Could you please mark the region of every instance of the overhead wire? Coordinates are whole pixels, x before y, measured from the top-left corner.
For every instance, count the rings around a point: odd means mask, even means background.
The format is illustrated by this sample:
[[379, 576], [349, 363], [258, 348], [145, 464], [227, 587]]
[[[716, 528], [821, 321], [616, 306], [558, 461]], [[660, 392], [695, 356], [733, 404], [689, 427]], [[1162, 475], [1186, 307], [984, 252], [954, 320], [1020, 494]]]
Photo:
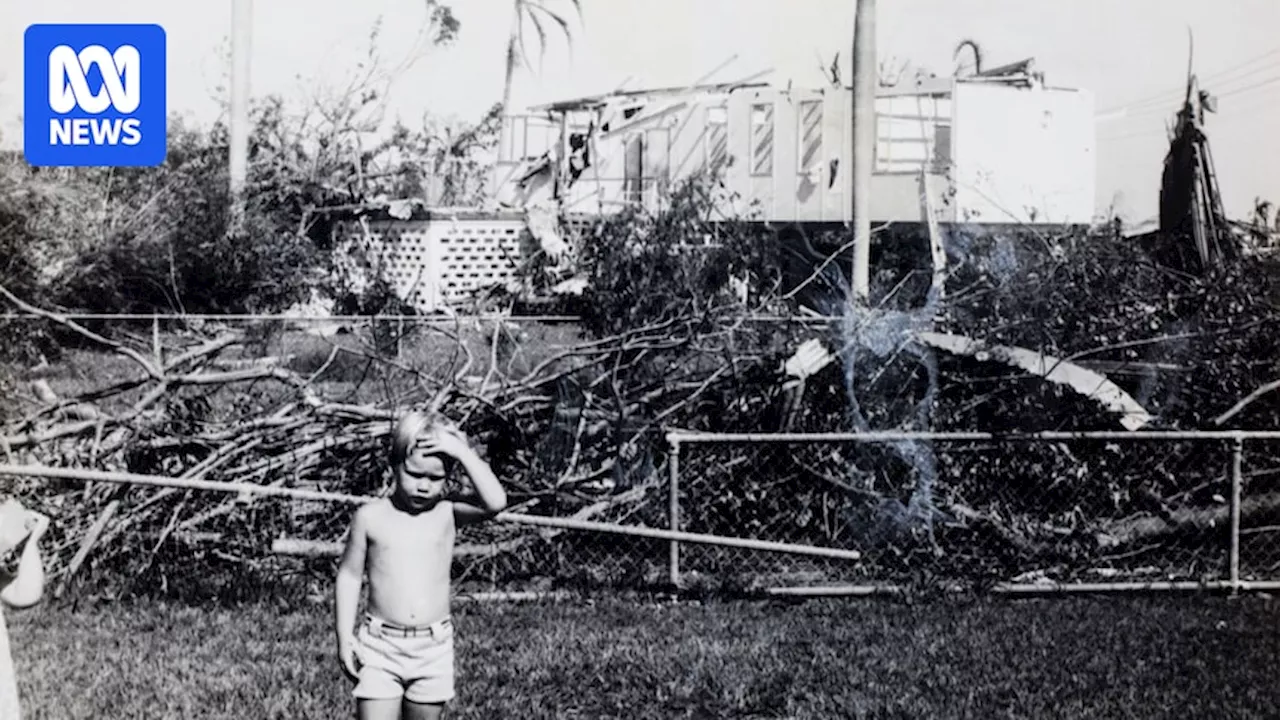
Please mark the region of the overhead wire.
[[[1099, 114], [1106, 114], [1148, 106], [1153, 103], [1160, 103], [1176, 97], [1185, 92], [1185, 86], [1167, 89], [1154, 94], [1123, 102], [1099, 111]], [[1280, 46], [1266, 52], [1215, 72], [1199, 76], [1200, 82], [1223, 80], [1234, 75], [1243, 69], [1274, 56], [1280, 56]], [[1241, 77], [1245, 77], [1267, 69], [1280, 67], [1279, 63], [1272, 63], [1260, 68], [1256, 68], [1245, 73]]]

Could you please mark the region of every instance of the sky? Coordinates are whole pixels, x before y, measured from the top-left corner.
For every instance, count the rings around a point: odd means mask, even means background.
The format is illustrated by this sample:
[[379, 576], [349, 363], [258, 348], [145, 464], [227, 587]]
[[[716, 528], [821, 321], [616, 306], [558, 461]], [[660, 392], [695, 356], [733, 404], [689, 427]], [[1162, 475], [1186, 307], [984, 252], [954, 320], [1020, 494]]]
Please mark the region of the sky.
[[[881, 61], [907, 61], [946, 76], [957, 66], [952, 54], [959, 40], [971, 37], [983, 47], [988, 67], [1034, 56], [1049, 85], [1089, 89], [1098, 107], [1098, 211], [1112, 207], [1129, 222], [1143, 222], [1156, 214], [1167, 121], [1178, 107], [1188, 62], [1188, 29], [1193, 30], [1195, 67], [1205, 89], [1219, 95], [1219, 110], [1206, 124], [1227, 210], [1235, 218], [1249, 214], [1257, 195], [1280, 204], [1280, 37], [1280, 1], [1265, 0], [879, 0], [877, 12], [877, 50]], [[520, 71], [513, 90], [514, 106], [646, 85], [684, 85], [718, 70], [711, 80], [732, 81], [767, 71], [770, 82], [817, 86], [824, 82], [819, 70], [839, 51], [846, 79], [855, 0], [584, 0], [580, 22], [569, 0], [542, 0], [574, 18], [572, 46], [553, 33], [536, 72]], [[317, 92], [339, 88], [355, 77], [370, 48], [370, 32], [382, 18], [376, 49], [387, 66], [405, 66], [388, 94], [390, 111], [412, 125], [425, 114], [473, 119], [501, 98], [505, 44], [511, 23], [512, 0], [454, 0], [453, 8], [462, 28], [452, 48], [429, 48], [416, 43], [428, 15], [424, 0], [253, 0], [252, 94], [278, 94], [299, 107]], [[207, 123], [218, 117], [227, 79], [232, 0], [193, 3], [164, 0], [8, 0], [0, 3], [0, 145], [17, 148], [21, 140], [22, 32], [36, 22], [156, 22], [165, 27], [168, 39], [168, 102], [170, 110]]]

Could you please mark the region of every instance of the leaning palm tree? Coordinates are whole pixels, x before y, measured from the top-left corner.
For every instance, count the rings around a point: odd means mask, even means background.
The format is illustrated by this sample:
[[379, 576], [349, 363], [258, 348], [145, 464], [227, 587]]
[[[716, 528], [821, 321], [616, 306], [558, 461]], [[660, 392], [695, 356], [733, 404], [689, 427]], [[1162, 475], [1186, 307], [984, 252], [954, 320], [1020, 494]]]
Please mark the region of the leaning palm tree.
[[[968, 48], [971, 52], [973, 60], [973, 74], [978, 75], [982, 74], [983, 56], [980, 46], [973, 39], [963, 39], [956, 47], [953, 53], [953, 60], [957, 60], [964, 49]], [[959, 75], [959, 68], [957, 68], [955, 75]]]
[[[509, 142], [509, 123], [505, 120], [511, 116], [510, 100], [514, 76], [518, 64], [522, 61], [529, 70], [533, 71], [527, 47], [525, 28], [527, 19], [537, 33], [539, 62], [546, 48], [548, 22], [558, 25], [571, 46], [573, 38], [565, 13], [558, 12], [548, 7], [552, 0], [513, 0], [513, 18], [506, 51], [505, 74], [502, 100], [503, 126], [502, 134], [504, 145]], [[572, 5], [580, 20], [582, 15], [581, 0], [567, 0]]]

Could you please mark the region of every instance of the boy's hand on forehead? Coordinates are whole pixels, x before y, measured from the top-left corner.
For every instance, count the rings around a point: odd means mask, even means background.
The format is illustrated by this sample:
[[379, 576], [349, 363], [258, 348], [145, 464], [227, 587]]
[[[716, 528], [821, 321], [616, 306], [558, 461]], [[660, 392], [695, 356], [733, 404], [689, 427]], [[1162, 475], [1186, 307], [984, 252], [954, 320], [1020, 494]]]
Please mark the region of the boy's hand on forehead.
[[457, 458], [471, 451], [470, 445], [460, 430], [449, 426], [437, 426], [419, 436], [413, 446], [413, 450], [433, 454], [439, 454]]

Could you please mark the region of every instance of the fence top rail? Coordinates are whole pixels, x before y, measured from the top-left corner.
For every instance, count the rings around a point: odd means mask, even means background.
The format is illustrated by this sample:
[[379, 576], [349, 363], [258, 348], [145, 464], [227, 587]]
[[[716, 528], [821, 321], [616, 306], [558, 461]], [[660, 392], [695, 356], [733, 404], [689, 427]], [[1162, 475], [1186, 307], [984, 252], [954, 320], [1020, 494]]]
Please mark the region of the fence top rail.
[[[583, 321], [579, 315], [511, 315], [499, 314], [477, 315], [419, 315], [397, 314], [357, 315], [305, 315], [275, 314], [123, 313], [54, 313], [57, 318], [75, 321], [168, 321], [249, 322], [268, 321], [309, 323], [375, 321], [401, 321], [428, 324], [448, 324], [460, 322], [539, 322], [574, 323]], [[833, 316], [743, 315], [738, 318], [748, 322], [771, 322], [816, 325], [842, 322], [842, 318]], [[0, 312], [0, 320], [36, 320], [46, 318], [42, 314], [22, 312]]]
[[1221, 441], [1280, 440], [1280, 430], [1195, 430], [1173, 431], [1049, 431], [1026, 433], [973, 432], [908, 432], [888, 431], [813, 433], [718, 433], [675, 430], [666, 434], [668, 442], [674, 444], [705, 443], [781, 443], [826, 442], [879, 443], [922, 441], [957, 442], [991, 441], [1010, 442], [1089, 440], [1122, 441], [1161, 441], [1216, 440]]
[[[578, 316], [558, 315], [423, 315], [391, 314], [363, 315], [300, 315], [278, 314], [187, 314], [165, 313], [53, 313], [57, 318], [76, 321], [188, 321], [223, 322], [256, 322], [267, 321], [308, 323], [390, 321], [401, 321], [426, 324], [452, 324], [462, 322], [578, 322], [582, 319]], [[0, 320], [28, 320], [44, 319], [44, 315], [33, 313], [0, 313]]]

